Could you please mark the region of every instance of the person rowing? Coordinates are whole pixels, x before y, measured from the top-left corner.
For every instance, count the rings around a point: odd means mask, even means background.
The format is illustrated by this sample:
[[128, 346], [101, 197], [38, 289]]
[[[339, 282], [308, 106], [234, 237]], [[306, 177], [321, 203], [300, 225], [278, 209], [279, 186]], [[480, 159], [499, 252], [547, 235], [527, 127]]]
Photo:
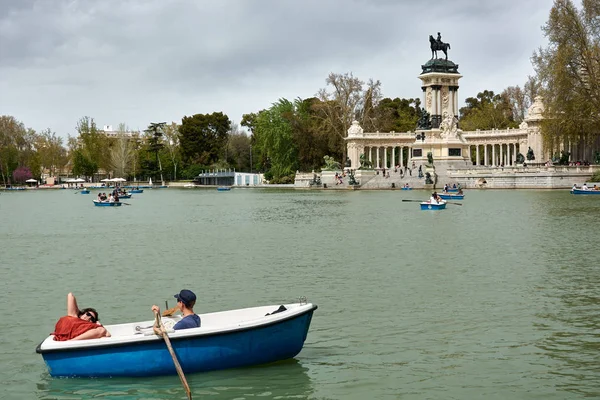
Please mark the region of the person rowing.
[[441, 204], [445, 202], [441, 199], [441, 197], [436, 193], [438, 192], [433, 192], [431, 197], [429, 201], [430, 204]]

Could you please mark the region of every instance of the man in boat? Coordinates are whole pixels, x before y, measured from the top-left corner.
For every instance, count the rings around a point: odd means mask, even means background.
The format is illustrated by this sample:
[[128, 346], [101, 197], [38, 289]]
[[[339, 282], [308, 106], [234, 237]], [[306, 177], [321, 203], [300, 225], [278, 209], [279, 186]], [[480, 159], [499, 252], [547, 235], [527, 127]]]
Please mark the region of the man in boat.
[[[184, 317], [172, 328], [176, 330], [194, 328], [201, 326], [201, 322], [200, 317], [192, 311], [196, 301], [196, 295], [190, 290], [184, 289], [174, 296], [177, 300], [177, 304], [175, 307], [165, 311], [162, 315], [165, 316], [169, 316], [173, 314], [177, 311], [181, 311]], [[160, 313], [160, 308], [154, 304], [152, 307], [152, 311]]]
[[54, 335], [54, 340], [59, 341], [92, 339], [112, 336], [99, 322], [98, 312], [92, 308], [79, 309], [77, 303], [75, 296], [70, 292], [67, 296], [67, 315], [60, 318], [56, 324], [55, 329], [52, 335]]

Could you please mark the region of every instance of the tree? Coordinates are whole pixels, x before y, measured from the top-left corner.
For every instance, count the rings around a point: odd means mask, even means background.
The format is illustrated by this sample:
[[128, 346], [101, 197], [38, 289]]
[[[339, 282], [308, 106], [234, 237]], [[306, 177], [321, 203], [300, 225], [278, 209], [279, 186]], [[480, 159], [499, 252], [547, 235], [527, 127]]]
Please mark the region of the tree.
[[321, 112], [322, 129], [332, 133], [338, 137], [336, 143], [338, 150], [342, 155], [342, 161], [346, 160], [346, 147], [344, 139], [347, 137], [347, 131], [354, 119], [359, 119], [367, 125], [374, 124], [372, 111], [377, 105], [380, 95], [380, 82], [370, 80], [366, 90], [363, 91], [364, 82], [357, 78], [351, 73], [340, 74], [330, 73], [326, 80], [327, 85], [332, 87], [331, 93], [325, 88], [320, 89], [317, 94], [322, 103], [320, 104]]
[[[555, 0], [547, 22], [543, 29], [549, 43], [546, 49], [540, 48], [533, 54], [532, 61], [540, 83], [545, 105], [545, 120], [542, 124], [542, 131], [547, 142], [579, 141], [589, 143], [600, 138], [600, 63], [600, 5], [597, 0], [582, 0], [582, 6], [579, 10], [571, 0]], [[589, 149], [590, 156], [593, 149]]]
[[286, 99], [281, 99], [276, 103], [274, 103], [270, 109], [260, 111], [256, 119], [256, 125], [254, 131], [258, 153], [264, 156], [262, 160], [266, 178], [273, 183], [287, 183], [296, 170], [297, 156], [297, 148], [293, 139], [293, 132], [291, 122], [295, 109], [294, 103]]
[[505, 104], [509, 104], [512, 112], [512, 120], [518, 123], [522, 122], [525, 118], [525, 114], [533, 99], [528, 98], [527, 93], [518, 86], [510, 86], [503, 90], [500, 96]]
[[414, 131], [420, 116], [420, 99], [403, 99], [397, 98], [393, 99], [385, 98], [379, 102], [378, 107], [374, 110], [379, 122], [380, 131], [387, 132], [393, 131], [398, 132], [407, 132]]
[[179, 127], [174, 121], [169, 125], [165, 125], [163, 129], [165, 139], [164, 142], [164, 146], [167, 150], [173, 167], [173, 180], [177, 180], [177, 166], [180, 160], [179, 148], [180, 144], [179, 133]]
[[129, 167], [133, 160], [134, 155], [132, 143], [132, 139], [130, 135], [128, 127], [124, 123], [120, 123], [118, 128], [117, 135], [112, 141], [112, 145], [110, 148], [110, 167], [116, 177], [124, 177], [128, 175]]
[[19, 166], [19, 155], [20, 147], [23, 143], [26, 135], [26, 130], [23, 124], [15, 119], [14, 117], [4, 115], [0, 117], [0, 173], [2, 176], [3, 185], [9, 184], [13, 171]]
[[189, 164], [196, 164], [208, 166], [218, 161], [221, 152], [227, 140], [227, 134], [230, 128], [231, 123], [228, 117], [221, 112], [217, 112], [210, 114], [196, 114], [190, 117], [184, 116], [179, 130], [180, 148], [182, 159]]
[[40, 133], [37, 137], [35, 147], [38, 154], [41, 165], [42, 172], [47, 170], [50, 176], [56, 176], [57, 171], [61, 171], [68, 162], [67, 153], [63, 145], [63, 138], [58, 136], [48, 128]]
[[29, 168], [21, 166], [21, 167], [16, 168], [13, 172], [13, 178], [16, 182], [23, 183], [28, 179], [31, 179], [33, 175], [29, 169]]
[[226, 152], [225, 159], [228, 164], [233, 166], [238, 171], [250, 171], [250, 144], [251, 138], [247, 135], [245, 131], [239, 129], [238, 125], [232, 122], [231, 128], [228, 134], [228, 139], [226, 147]]
[[481, 130], [515, 128], [519, 126], [513, 117], [514, 112], [507, 96], [495, 95], [493, 91], [484, 90], [483, 92], [478, 93], [476, 98], [470, 97], [465, 100], [467, 105], [460, 109], [460, 120], [461, 128], [466, 131], [481, 129]]
[[78, 122], [76, 128], [80, 136], [73, 142], [71, 142], [73, 159], [73, 173], [77, 175], [92, 176], [101, 168], [108, 170], [110, 163], [107, 156], [108, 152], [108, 145], [107, 138], [101, 134], [96, 125], [94, 119], [86, 116], [81, 118]]
[[154, 167], [155, 175], [155, 181], [156, 179], [156, 171], [160, 172], [160, 177], [161, 183], [165, 184], [162, 173], [162, 166], [160, 160], [159, 154], [160, 150], [164, 147], [164, 143], [162, 142], [163, 130], [167, 122], [162, 122], [160, 123], [151, 123], [145, 131], [149, 135], [148, 140], [148, 146], [149, 152], [154, 153], [155, 157], [155, 169]]

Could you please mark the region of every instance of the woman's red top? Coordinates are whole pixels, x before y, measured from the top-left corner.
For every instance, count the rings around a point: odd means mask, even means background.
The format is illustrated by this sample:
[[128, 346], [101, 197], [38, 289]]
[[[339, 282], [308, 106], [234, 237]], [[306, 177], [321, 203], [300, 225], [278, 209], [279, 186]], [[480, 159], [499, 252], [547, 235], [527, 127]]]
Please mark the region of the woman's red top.
[[65, 341], [70, 340], [90, 330], [98, 327], [99, 325], [76, 317], [68, 316], [64, 316], [59, 319], [55, 326], [55, 331], [51, 334], [55, 336], [54, 340], [59, 341]]

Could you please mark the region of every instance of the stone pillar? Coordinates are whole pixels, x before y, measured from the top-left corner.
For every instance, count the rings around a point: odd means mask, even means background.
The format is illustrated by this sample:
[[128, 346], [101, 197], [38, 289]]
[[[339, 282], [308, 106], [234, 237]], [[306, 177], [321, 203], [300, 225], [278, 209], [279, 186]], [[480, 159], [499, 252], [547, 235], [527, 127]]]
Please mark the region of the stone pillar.
[[479, 166], [480, 164], [480, 152], [479, 147], [481, 146], [478, 144], [476, 144], [476, 166]]
[[380, 168], [380, 146], [376, 147], [376, 168]]
[[403, 148], [401, 145], [400, 149], [399, 162], [400, 167], [402, 167], [403, 163]]
[[517, 142], [513, 143], [513, 150], [512, 165], [516, 165], [517, 147]]
[[495, 148], [495, 144], [492, 144], [492, 166], [496, 166], [497, 164], [496, 159]]
[[384, 146], [383, 148], [384, 154], [383, 160], [384, 164], [384, 168], [388, 168], [387, 152], [388, 148], [389, 147]]
[[372, 154], [372, 148], [370, 145], [368, 148], [369, 150], [368, 155], [368, 159], [371, 164], [372, 165], [373, 165]]
[[484, 146], [484, 166], [488, 166], [489, 165], [488, 150], [488, 145], [487, 142]]
[[391, 164], [393, 165], [389, 166], [392, 168], [396, 166], [396, 162], [395, 151], [396, 147], [394, 145], [392, 148], [392, 160]]

